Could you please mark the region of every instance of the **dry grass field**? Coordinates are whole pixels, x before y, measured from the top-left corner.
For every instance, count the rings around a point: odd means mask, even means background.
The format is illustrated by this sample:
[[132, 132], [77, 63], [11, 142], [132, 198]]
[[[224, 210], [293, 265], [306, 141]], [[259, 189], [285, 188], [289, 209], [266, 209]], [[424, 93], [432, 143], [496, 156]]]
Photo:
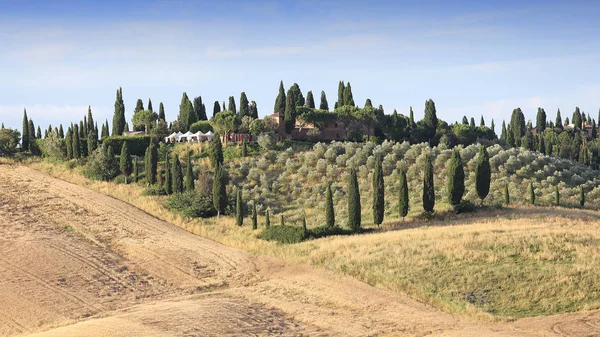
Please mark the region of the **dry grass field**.
[[[600, 215], [593, 211], [539, 208], [502, 209], [490, 214], [460, 217], [442, 222], [386, 224], [396, 230], [350, 237], [333, 237], [287, 246], [256, 240], [247, 226], [240, 230], [228, 219], [192, 222], [172, 216], [155, 197], [142, 197], [143, 188], [89, 181], [62, 166], [39, 163], [32, 166], [64, 180], [60, 180], [25, 166], [0, 164], [0, 250], [0, 335], [82, 336], [293, 335], [363, 336], [367, 335], [436, 336], [590, 336], [600, 334], [600, 318], [597, 280]], [[523, 317], [574, 311], [579, 313], [517, 319]]]

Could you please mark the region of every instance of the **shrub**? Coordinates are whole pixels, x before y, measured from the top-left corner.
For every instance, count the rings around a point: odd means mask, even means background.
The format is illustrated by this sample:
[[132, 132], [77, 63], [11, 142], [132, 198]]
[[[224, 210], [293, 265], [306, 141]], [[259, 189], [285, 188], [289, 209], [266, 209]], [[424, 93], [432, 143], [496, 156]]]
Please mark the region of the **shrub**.
[[213, 206], [212, 199], [213, 198], [202, 196], [193, 191], [188, 191], [183, 193], [174, 194], [167, 200], [166, 204], [169, 209], [190, 218], [205, 218], [215, 216], [217, 213]]
[[110, 146], [114, 149], [121, 149], [125, 141], [127, 141], [130, 155], [143, 156], [145, 155], [146, 149], [150, 146], [151, 137], [146, 135], [140, 136], [114, 136], [108, 137], [103, 140], [103, 145]]
[[277, 242], [290, 244], [291, 243], [298, 243], [302, 241], [307, 238], [307, 233], [304, 229], [300, 227], [290, 226], [280, 226], [272, 226], [263, 230], [257, 237], [268, 241], [277, 241]]
[[119, 174], [118, 164], [112, 151], [112, 146], [107, 148], [104, 146], [96, 150], [88, 159], [83, 171], [85, 176], [90, 179], [108, 181], [110, 180]]
[[189, 131], [193, 133], [197, 133], [199, 131], [203, 131], [201, 132], [206, 133], [209, 131], [214, 131], [209, 121], [205, 120], [201, 120], [192, 124], [189, 129]]
[[14, 153], [17, 151], [17, 147], [19, 143], [20, 133], [16, 130], [5, 128], [0, 128], [0, 155], [9, 155]]
[[262, 149], [266, 151], [271, 149], [274, 148], [276, 141], [275, 137], [276, 136], [271, 133], [261, 133], [258, 137], [257, 142], [261, 148]]

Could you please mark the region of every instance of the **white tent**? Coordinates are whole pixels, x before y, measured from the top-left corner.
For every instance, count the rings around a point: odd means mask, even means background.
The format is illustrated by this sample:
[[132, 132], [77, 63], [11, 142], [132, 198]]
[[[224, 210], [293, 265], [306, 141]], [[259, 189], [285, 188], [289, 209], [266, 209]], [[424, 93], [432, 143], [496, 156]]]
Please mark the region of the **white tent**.
[[179, 138], [182, 134], [179, 132], [175, 133], [173, 133], [165, 138], [165, 142], [171, 142], [171, 143], [179, 141]]
[[208, 141], [212, 140], [212, 139], [214, 135], [215, 134], [211, 131], [209, 131], [203, 135], [207, 136], [206, 137]]
[[180, 135], [178, 138], [178, 141], [181, 142], [190, 141], [190, 136], [192, 136], [192, 133], [189, 131], [185, 133]]

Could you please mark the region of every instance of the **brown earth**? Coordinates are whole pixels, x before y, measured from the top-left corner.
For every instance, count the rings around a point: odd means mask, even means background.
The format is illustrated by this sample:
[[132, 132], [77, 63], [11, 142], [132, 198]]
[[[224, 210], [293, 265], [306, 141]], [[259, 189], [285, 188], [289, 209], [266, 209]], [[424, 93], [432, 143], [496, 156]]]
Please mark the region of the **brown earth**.
[[368, 336], [382, 335], [407, 336], [600, 336], [600, 311], [519, 320], [509, 323], [495, 323], [457, 317], [416, 301], [403, 294], [382, 290], [346, 277], [308, 267], [286, 264], [279, 261], [255, 256], [194, 235], [180, 228], [155, 218], [130, 205], [94, 191], [56, 179], [27, 167], [0, 165], [0, 335], [71, 336], [179, 336], [249, 335]]

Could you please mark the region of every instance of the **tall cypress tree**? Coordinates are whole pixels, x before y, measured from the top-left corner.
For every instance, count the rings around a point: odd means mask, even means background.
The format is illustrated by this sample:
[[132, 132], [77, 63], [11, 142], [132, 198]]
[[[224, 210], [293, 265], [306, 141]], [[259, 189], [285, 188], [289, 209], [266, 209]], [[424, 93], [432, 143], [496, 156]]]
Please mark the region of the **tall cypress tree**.
[[255, 101], [251, 101], [249, 108], [250, 116], [250, 117], [254, 119], [258, 119], [258, 111], [257, 104]]
[[72, 136], [73, 142], [72, 146], [73, 150], [73, 158], [77, 159], [81, 158], [81, 144], [79, 134], [79, 128], [76, 122], [73, 129], [73, 134]]
[[346, 87], [344, 89], [343, 99], [344, 101], [344, 105], [353, 106], [355, 106], [354, 99], [353, 101], [353, 96], [350, 82], [348, 82]]
[[122, 88], [119, 88], [117, 91], [115, 103], [115, 109], [113, 119], [113, 124], [112, 135], [117, 136], [122, 135], [125, 128], [126, 121], [125, 116], [125, 108], [122, 93]]
[[541, 134], [543, 133], [546, 127], [547, 121], [547, 117], [545, 112], [543, 108], [539, 107], [538, 108], [536, 119], [536, 133]]
[[555, 204], [556, 206], [560, 206], [560, 194], [558, 185], [556, 185], [555, 188]]
[[125, 184], [129, 183], [128, 182], [128, 176], [131, 175], [132, 171], [132, 161], [131, 156], [129, 152], [127, 141], [124, 141], [122, 146], [120, 158], [120, 169], [125, 178]]
[[525, 134], [526, 130], [525, 119], [522, 111], [519, 107], [513, 110], [511, 118], [510, 126], [512, 130], [514, 139], [514, 146], [520, 147], [522, 138]]
[[250, 116], [249, 103], [245, 92], [242, 92], [240, 97], [240, 101], [239, 116], [242, 117], [246, 116]]
[[475, 121], [473, 117], [471, 117], [470, 122], [470, 124], [469, 124], [471, 128], [475, 128]]
[[316, 108], [315, 107], [315, 104], [313, 95], [312, 91], [308, 91], [307, 94], [306, 98], [305, 107], [312, 109]]
[[246, 157], [247, 155], [247, 144], [245, 138], [244, 138], [241, 145], [241, 155], [242, 157]]
[[[212, 189], [212, 195], [213, 205], [217, 212], [219, 217], [221, 213], [223, 213], [227, 205], [226, 184], [226, 178], [224, 169], [222, 165], [218, 165], [215, 169], [214, 173]], [[268, 220], [268, 214], [267, 217]]]
[[64, 129], [63, 128], [62, 124], [60, 124], [59, 127], [58, 134], [59, 138], [64, 139], [65, 137]]
[[252, 229], [255, 230], [258, 228], [257, 215], [256, 205], [256, 201], [253, 202], [252, 211]]
[[483, 115], [481, 115], [480, 121], [480, 125], [481, 127], [485, 126], [485, 123]]
[[423, 121], [423, 125], [425, 129], [425, 134], [431, 144], [433, 139], [435, 135], [438, 124], [438, 120], [437, 118], [435, 105], [434, 100], [430, 99], [425, 102], [425, 111]]
[[538, 135], [538, 152], [543, 153], [541, 154], [546, 154], [546, 147], [544, 138], [542, 135]]
[[491, 120], [491, 124], [490, 128], [494, 134], [494, 137], [497, 137], [495, 131], [495, 126], [494, 119]]
[[139, 111], [140, 111], [144, 110], [144, 106], [142, 101], [141, 99], [137, 99], [136, 104], [134, 111], [134, 114], [138, 112]]
[[166, 116], [165, 114], [163, 102], [160, 102], [159, 106], [159, 110], [158, 119], [166, 122]]
[[347, 193], [348, 199], [348, 227], [355, 231], [359, 230], [361, 226], [361, 208], [359, 188], [358, 184], [356, 171], [352, 168], [350, 171], [348, 179], [348, 189]]
[[489, 193], [491, 178], [491, 170], [489, 160], [489, 156], [487, 150], [485, 146], [481, 146], [479, 152], [475, 172], [476, 178], [475, 182], [477, 194], [481, 200], [481, 205], [483, 205], [483, 201]]
[[73, 134], [71, 128], [68, 128], [65, 139], [67, 156], [67, 159], [73, 159]]
[[530, 182], [529, 187], [529, 191], [530, 197], [529, 195], [530, 203], [533, 205], [535, 205], [535, 201], [536, 197], [534, 188], [533, 183], [534, 182]]
[[170, 159], [168, 151], [165, 155], [165, 172], [164, 189], [167, 195], [169, 195], [173, 193], [173, 180], [171, 166]]
[[329, 111], [329, 108], [325, 92], [323, 90], [321, 93], [320, 104], [320, 105], [319, 109]]
[[98, 136], [95, 129], [94, 128], [88, 133], [87, 144], [88, 150], [88, 154], [90, 155], [97, 149], [98, 145]]
[[285, 112], [286, 106], [286, 96], [283, 83], [281, 80], [280, 83], [278, 95], [275, 101], [274, 108], [274, 113], [278, 113], [282, 114]]
[[90, 104], [88, 107], [87, 120], [87, 126], [88, 134], [94, 127], [94, 122], [91, 109], [91, 108]]
[[557, 112], [555, 123], [554, 127], [561, 130], [563, 129], [563, 125], [561, 115], [560, 109], [558, 109]]
[[244, 206], [243, 205], [242, 195], [242, 191], [239, 187], [237, 190], [236, 203], [236, 222], [237, 226], [242, 226], [243, 224], [243, 220], [244, 216], [243, 211]]
[[40, 126], [39, 125], [37, 126], [36, 139], [42, 139], [42, 135]]
[[409, 124], [411, 128], [414, 128], [416, 125], [414, 117], [414, 114], [412, 106], [410, 106], [409, 117]]
[[228, 107], [228, 111], [230, 111], [235, 114], [239, 113], [237, 111], [235, 100], [233, 96], [229, 96]]
[[376, 156], [375, 168], [373, 174], [373, 206], [373, 214], [374, 224], [378, 226], [383, 222], [384, 214], [384, 180], [381, 159], [379, 155]]
[[215, 101], [213, 107], [213, 118], [217, 113], [221, 112], [221, 107], [218, 101]]
[[433, 212], [435, 204], [435, 196], [434, 181], [432, 159], [428, 155], [425, 160], [425, 164], [423, 180], [423, 205], [424, 211], [429, 213]]
[[286, 99], [286, 103], [284, 119], [285, 123], [285, 130], [286, 134], [291, 134], [295, 126], [296, 118], [296, 104], [292, 89], [290, 88], [288, 91]]
[[398, 207], [399, 211], [399, 215], [404, 219], [408, 213], [409, 207], [409, 202], [408, 185], [407, 181], [406, 170], [402, 169], [400, 173], [400, 180], [399, 199], [399, 203]]
[[30, 147], [29, 146], [30, 142], [29, 135], [30, 134], [29, 130], [29, 126], [27, 114], [26, 109], [24, 109], [24, 113], [22, 127], [22, 141], [21, 145], [22, 151], [29, 151]]
[[578, 107], [577, 106], [573, 114], [571, 123], [574, 125], [574, 128], [581, 130], [583, 125], [582, 122], [582, 116]]
[[151, 98], [149, 98], [147, 108], [148, 111], [154, 112], [153, 109]]
[[585, 193], [583, 185], [580, 188], [580, 198], [579, 200], [580, 206], [582, 209], [585, 205]]
[[270, 228], [270, 214], [269, 209], [267, 209], [265, 215], [265, 228], [268, 229]]
[[505, 121], [503, 120], [502, 126], [500, 139], [506, 142], [507, 142], [507, 130]]
[[181, 193], [184, 191], [183, 178], [183, 173], [180, 161], [179, 162], [179, 157], [176, 153], [173, 157], [171, 166], [172, 170], [172, 187], [173, 193]]
[[328, 184], [326, 191], [325, 217], [326, 223], [326, 227], [329, 228], [333, 228], [335, 225], [335, 217], [333, 203], [333, 198], [330, 184]]
[[133, 158], [132, 163], [133, 173], [133, 182], [137, 183], [139, 178], [139, 168], [137, 162], [137, 158]]
[[[146, 166], [146, 178], [148, 183], [152, 185], [157, 182], [157, 176], [158, 154], [157, 147], [153, 141], [151, 141], [147, 151]], [[168, 153], [167, 158], [168, 160]]]
[[453, 206], [459, 205], [462, 199], [465, 189], [464, 181], [465, 175], [462, 160], [458, 149], [455, 149], [452, 153], [448, 168], [447, 189], [450, 204]]
[[210, 142], [209, 147], [209, 155], [211, 163], [214, 169], [215, 168], [223, 164], [223, 156], [222, 145], [220, 137], [220, 135], [216, 134], [214, 134]]
[[196, 115], [195, 115], [192, 103], [188, 97], [186, 92], [184, 92], [180, 103], [178, 120], [183, 130], [184, 131], [188, 131], [190, 126], [197, 121]]
[[367, 98], [364, 105], [365, 109], [367, 107], [373, 107], [373, 106], [372, 102], [370, 98]]
[[207, 120], [206, 109], [201, 96], [197, 96], [199, 97], [194, 98], [193, 107], [194, 110], [198, 121], [203, 120]]
[[195, 187], [193, 173], [193, 169], [191, 159], [191, 152], [187, 157], [186, 169], [185, 182], [185, 191], [194, 191]]
[[510, 204], [510, 197], [509, 192], [508, 183], [505, 183], [504, 190], [504, 201], [506, 205]]
[[335, 107], [336, 109], [344, 105], [344, 98], [345, 86], [343, 81], [340, 81], [338, 85], [338, 99], [335, 105]]

